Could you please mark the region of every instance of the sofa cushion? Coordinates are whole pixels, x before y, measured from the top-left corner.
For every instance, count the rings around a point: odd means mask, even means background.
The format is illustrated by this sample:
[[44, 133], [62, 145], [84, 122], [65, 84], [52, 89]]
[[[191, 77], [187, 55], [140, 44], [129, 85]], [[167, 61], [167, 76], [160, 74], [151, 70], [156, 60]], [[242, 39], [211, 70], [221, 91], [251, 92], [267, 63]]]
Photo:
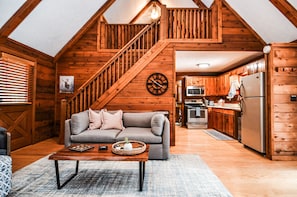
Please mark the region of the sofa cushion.
[[123, 115], [123, 122], [125, 127], [133, 127], [150, 128], [151, 126], [151, 119], [155, 112], [151, 112], [135, 113], [131, 113], [125, 112]]
[[76, 135], [87, 129], [89, 125], [89, 119], [88, 110], [81, 112], [73, 114], [72, 113], [71, 120], [71, 130], [72, 134]]
[[102, 124], [102, 110], [98, 111], [94, 111], [91, 109], [89, 109], [89, 129], [92, 130], [100, 128]]
[[116, 141], [124, 141], [126, 136], [130, 140], [134, 140], [141, 141], [145, 143], [162, 143], [162, 138], [163, 137], [154, 135], [151, 131], [151, 128], [146, 128], [132, 127], [128, 127], [124, 129], [126, 130], [121, 131], [116, 138]]
[[159, 136], [162, 135], [164, 122], [165, 118], [163, 114], [157, 114], [153, 115], [153, 116], [151, 120], [151, 128], [153, 134], [154, 132], [154, 134]]
[[100, 129], [97, 129], [93, 130], [86, 130], [81, 133], [78, 135], [71, 135], [70, 137], [72, 142], [75, 143], [114, 143], [116, 138], [116, 137], [120, 131], [121, 130], [116, 129], [104, 130]]
[[102, 112], [103, 116], [101, 129], [105, 130], [110, 129], [117, 129], [122, 130], [124, 129], [123, 125], [122, 116], [123, 113], [122, 110], [118, 110], [116, 113], [112, 113], [114, 114], [104, 111]]

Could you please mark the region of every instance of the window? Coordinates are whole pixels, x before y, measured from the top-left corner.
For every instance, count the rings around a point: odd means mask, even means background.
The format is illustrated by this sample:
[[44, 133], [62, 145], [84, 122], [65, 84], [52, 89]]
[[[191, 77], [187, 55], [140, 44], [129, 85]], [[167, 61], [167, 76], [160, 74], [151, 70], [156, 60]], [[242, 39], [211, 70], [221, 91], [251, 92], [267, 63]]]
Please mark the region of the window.
[[0, 103], [31, 103], [33, 99], [33, 89], [34, 67], [34, 62], [33, 62], [20, 58], [4, 53], [0, 54]]

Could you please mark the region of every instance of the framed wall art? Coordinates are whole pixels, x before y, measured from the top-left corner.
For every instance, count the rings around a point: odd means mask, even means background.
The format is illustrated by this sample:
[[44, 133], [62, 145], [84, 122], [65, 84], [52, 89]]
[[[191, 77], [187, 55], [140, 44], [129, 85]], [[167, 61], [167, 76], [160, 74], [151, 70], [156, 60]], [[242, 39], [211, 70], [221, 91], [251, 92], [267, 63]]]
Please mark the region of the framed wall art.
[[60, 76], [59, 84], [60, 88], [58, 89], [60, 89], [60, 93], [73, 93], [74, 91], [74, 76]]

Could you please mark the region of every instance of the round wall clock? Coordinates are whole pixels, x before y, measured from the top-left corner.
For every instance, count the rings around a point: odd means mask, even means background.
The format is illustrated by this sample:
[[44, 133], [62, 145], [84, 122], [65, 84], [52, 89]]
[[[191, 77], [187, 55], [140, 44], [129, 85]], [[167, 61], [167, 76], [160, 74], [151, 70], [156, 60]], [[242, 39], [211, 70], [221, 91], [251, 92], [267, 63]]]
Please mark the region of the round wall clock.
[[147, 79], [146, 83], [146, 87], [149, 92], [154, 95], [161, 95], [165, 93], [167, 91], [168, 87], [168, 80], [166, 76], [164, 74], [160, 73], [152, 73]]

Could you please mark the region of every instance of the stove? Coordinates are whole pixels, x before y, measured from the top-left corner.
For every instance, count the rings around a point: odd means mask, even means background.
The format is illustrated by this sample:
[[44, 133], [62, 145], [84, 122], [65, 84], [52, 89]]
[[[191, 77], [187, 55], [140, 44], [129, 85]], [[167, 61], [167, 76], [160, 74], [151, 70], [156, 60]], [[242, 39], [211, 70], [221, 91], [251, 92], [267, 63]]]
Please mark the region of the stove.
[[187, 122], [186, 124], [188, 129], [196, 128], [199, 129], [204, 129], [208, 127], [208, 113], [207, 108], [204, 103], [202, 99], [185, 99], [185, 107], [187, 112], [186, 115]]

